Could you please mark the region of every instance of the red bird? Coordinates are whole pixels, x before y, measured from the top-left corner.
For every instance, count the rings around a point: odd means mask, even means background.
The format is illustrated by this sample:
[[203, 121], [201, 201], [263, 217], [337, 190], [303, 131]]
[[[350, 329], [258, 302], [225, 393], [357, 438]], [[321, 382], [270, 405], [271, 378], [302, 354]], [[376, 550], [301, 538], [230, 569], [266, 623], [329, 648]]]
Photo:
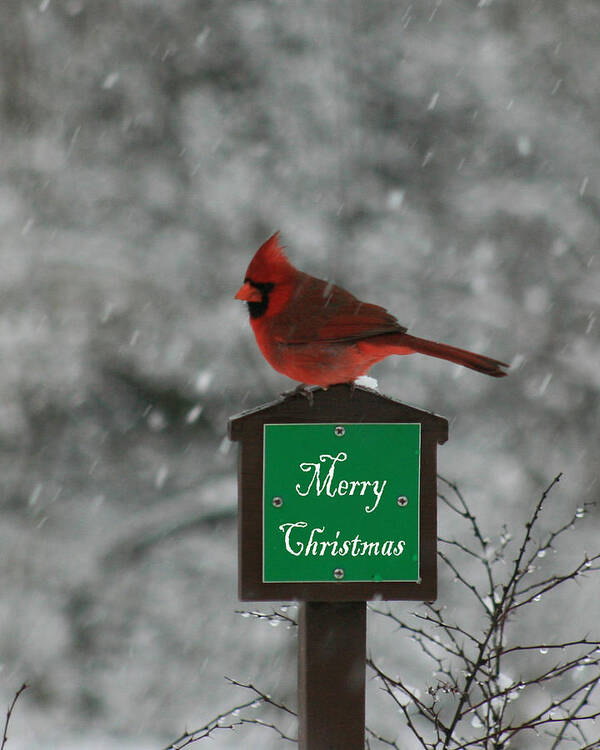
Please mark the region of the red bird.
[[251, 323], [258, 345], [267, 361], [278, 371], [302, 384], [326, 387], [335, 384], [351, 382], [368, 371], [372, 365], [390, 355], [421, 353], [450, 361], [494, 377], [505, 377], [506, 363], [462, 349], [412, 336], [393, 316], [380, 306], [363, 302], [341, 287], [299, 271], [290, 263], [279, 244], [277, 232], [259, 248], [248, 267], [244, 282], [234, 298], [247, 301]]

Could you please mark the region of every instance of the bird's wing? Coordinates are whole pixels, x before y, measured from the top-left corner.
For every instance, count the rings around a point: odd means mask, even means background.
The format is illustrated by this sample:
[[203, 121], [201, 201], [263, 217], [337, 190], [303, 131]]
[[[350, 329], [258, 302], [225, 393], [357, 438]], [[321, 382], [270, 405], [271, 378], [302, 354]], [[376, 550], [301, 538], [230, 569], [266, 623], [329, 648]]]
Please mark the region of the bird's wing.
[[363, 302], [344, 289], [329, 282], [303, 274], [294, 296], [286, 308], [279, 313], [276, 338], [289, 345], [302, 344], [318, 341], [325, 342], [345, 342], [390, 333], [401, 333], [407, 331], [396, 319], [381, 306]]

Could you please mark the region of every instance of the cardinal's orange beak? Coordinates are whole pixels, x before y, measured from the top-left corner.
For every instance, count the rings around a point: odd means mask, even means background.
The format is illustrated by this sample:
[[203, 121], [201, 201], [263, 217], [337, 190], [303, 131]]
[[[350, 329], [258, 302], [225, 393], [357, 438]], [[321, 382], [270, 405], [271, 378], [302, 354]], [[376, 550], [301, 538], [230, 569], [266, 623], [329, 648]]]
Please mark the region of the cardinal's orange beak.
[[236, 294], [234, 298], [237, 299], [249, 302], [262, 302], [262, 295], [259, 289], [252, 286], [247, 280], [240, 288]]

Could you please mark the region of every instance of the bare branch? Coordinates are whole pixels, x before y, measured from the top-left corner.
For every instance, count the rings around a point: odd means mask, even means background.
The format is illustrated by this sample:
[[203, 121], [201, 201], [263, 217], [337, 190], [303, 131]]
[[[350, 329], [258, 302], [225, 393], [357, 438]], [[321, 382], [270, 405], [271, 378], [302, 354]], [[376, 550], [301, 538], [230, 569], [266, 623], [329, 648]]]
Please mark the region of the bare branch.
[[437, 477], [453, 491], [461, 508], [458, 508], [448, 501], [448, 499], [440, 493], [438, 493], [440, 498], [453, 510], [464, 518], [469, 521], [474, 536], [477, 540], [485, 553], [487, 549], [489, 542], [480, 529], [476, 518], [471, 512], [461, 492], [456, 484], [438, 474]]
[[[436, 714], [419, 699], [414, 692], [399, 680], [393, 680], [375, 665], [372, 659], [368, 659], [367, 664], [377, 675], [381, 679], [384, 689], [402, 712], [407, 722], [408, 727], [418, 741], [425, 750], [429, 747], [421, 733], [417, 729], [408, 708], [411, 704], [417, 707], [419, 714], [426, 717], [435, 722], [437, 718]], [[399, 689], [409, 700], [405, 702], [400, 700], [394, 688]]]
[[235, 610], [235, 613], [240, 615], [243, 617], [250, 617], [275, 623], [287, 623], [290, 627], [297, 626], [297, 621], [293, 618], [283, 612], [284, 611], [279, 610], [268, 613], [252, 610]]
[[[250, 683], [243, 683], [228, 677], [224, 678], [233, 685], [249, 690], [255, 694], [252, 700], [236, 706], [218, 715], [202, 727], [192, 731], [187, 731], [165, 748], [162, 750], [179, 750], [209, 737], [219, 730], [232, 730], [243, 725], [255, 725], [270, 729], [278, 734], [281, 739], [297, 743], [297, 739], [288, 735], [275, 724], [256, 718], [238, 717], [241, 712], [247, 709], [255, 709], [263, 705], [268, 704], [295, 717], [296, 713], [283, 704], [276, 701]], [[224, 721], [232, 717], [229, 721]]]
[[27, 689], [28, 685], [24, 682], [16, 692], [8, 708], [6, 713], [4, 726], [3, 731], [2, 741], [0, 745], [0, 750], [4, 750], [8, 739], [8, 731], [10, 720], [16, 704], [19, 698], [23, 692]]
[[233, 685], [239, 687], [252, 691], [259, 697], [262, 702], [269, 704], [280, 710], [281, 710], [295, 717], [297, 716], [297, 713], [283, 704], [275, 701], [267, 694], [266, 694], [252, 684], [250, 683], [243, 683], [231, 678], [225, 676], [225, 679]]
[[[366, 726], [366, 733], [374, 739], [384, 744], [397, 750], [401, 750], [400, 746], [394, 741], [384, 737]], [[368, 737], [367, 742], [368, 744]], [[369, 747], [369, 745], [366, 746]]]
[[236, 726], [241, 725], [241, 721], [237, 720], [231, 721], [228, 725], [221, 722], [231, 716], [235, 716], [245, 709], [258, 707], [261, 704], [255, 700], [252, 700], [234, 707], [224, 712], [219, 714], [208, 722], [203, 727], [190, 731], [185, 731], [175, 740], [162, 750], [179, 750], [201, 740], [211, 736], [215, 732], [220, 729], [232, 729]]
[[[460, 609], [450, 617], [443, 606], [424, 602], [419, 611], [411, 613], [415, 620], [403, 619], [390, 608], [369, 605], [370, 612], [386, 618], [415, 642], [434, 665], [433, 680], [418, 688], [409, 686], [402, 677], [389, 674], [370, 657], [366, 662], [382, 690], [393, 701], [420, 750], [461, 750], [505, 747], [511, 739], [529, 730], [547, 736], [553, 750], [577, 747], [583, 750], [600, 750], [600, 743], [586, 740], [586, 727], [600, 716], [596, 698], [600, 677], [600, 636], [540, 637], [537, 643], [511, 642], [512, 624], [526, 606], [570, 581], [582, 581], [586, 575], [600, 571], [600, 553], [585, 557], [565, 573], [540, 575], [536, 562], [582, 515], [585, 508], [578, 508], [567, 521], [544, 533], [539, 541], [538, 523], [550, 493], [560, 479], [560, 473], [546, 488], [535, 505], [519, 539], [514, 541], [503, 525], [498, 544], [492, 545], [456, 484], [441, 479], [451, 489], [451, 499], [441, 496], [443, 502], [467, 524], [470, 542], [459, 539], [439, 539], [444, 548], [438, 555], [460, 584], [458, 592], [468, 591], [465, 620]], [[232, 729], [248, 722], [264, 726], [278, 733], [281, 739], [295, 741], [273, 723], [246, 717], [236, 718], [241, 710], [266, 704], [293, 717], [296, 713], [250, 683], [229, 679], [231, 684], [252, 691], [254, 700], [218, 717], [196, 732], [183, 735], [169, 750], [177, 750], [223, 728]], [[281, 610], [266, 611], [250, 610], [241, 615], [295, 626], [296, 620]], [[367, 747], [381, 745], [400, 750], [399, 741], [367, 727]], [[544, 686], [545, 703], [532, 710], [527, 701], [520, 700], [523, 691], [534, 686]], [[514, 667], [534, 651], [541, 652], [531, 676], [514, 675]], [[518, 712], [508, 708], [519, 700]], [[512, 563], [506, 557], [514, 546]], [[472, 613], [477, 613], [475, 626]]]

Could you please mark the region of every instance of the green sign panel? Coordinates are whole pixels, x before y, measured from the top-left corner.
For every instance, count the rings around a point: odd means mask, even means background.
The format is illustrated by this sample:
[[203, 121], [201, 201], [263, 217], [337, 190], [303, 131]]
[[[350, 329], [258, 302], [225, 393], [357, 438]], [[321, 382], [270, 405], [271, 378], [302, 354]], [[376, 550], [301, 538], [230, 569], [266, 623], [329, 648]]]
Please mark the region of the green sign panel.
[[264, 424], [263, 582], [420, 581], [419, 558], [420, 534], [419, 503], [421, 429], [420, 423], [371, 423], [311, 424]]

